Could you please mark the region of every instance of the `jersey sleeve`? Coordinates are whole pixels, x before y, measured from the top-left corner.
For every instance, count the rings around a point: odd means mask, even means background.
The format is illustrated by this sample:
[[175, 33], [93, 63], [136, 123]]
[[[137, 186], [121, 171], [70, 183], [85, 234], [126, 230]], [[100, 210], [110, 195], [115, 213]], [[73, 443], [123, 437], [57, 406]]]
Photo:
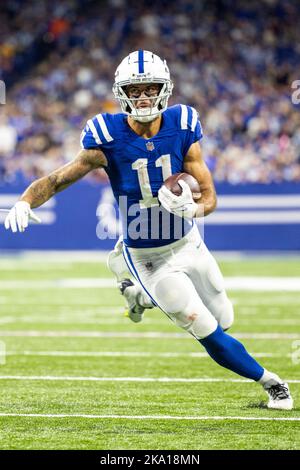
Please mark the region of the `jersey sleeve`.
[[181, 110], [180, 119], [180, 127], [183, 132], [184, 137], [183, 140], [183, 155], [186, 155], [191, 145], [196, 142], [203, 138], [203, 133], [201, 124], [199, 118], [198, 112], [192, 107], [184, 105], [180, 105]]
[[104, 150], [110, 146], [112, 141], [114, 140], [112, 136], [112, 130], [109, 117], [107, 114], [99, 114], [87, 121], [86, 125], [81, 134], [80, 142], [83, 149], [97, 149]]

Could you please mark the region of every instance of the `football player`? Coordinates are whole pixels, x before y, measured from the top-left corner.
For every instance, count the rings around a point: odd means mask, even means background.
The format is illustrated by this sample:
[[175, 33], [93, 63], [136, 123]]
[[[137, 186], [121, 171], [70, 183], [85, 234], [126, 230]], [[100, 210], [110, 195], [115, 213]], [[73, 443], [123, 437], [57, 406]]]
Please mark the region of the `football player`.
[[[149, 51], [140, 50], [130, 54], [121, 62], [116, 71], [113, 92], [123, 112], [115, 114], [99, 114], [88, 120], [81, 136], [82, 149], [73, 161], [31, 184], [11, 210], [5, 221], [5, 227], [14, 231], [25, 231], [29, 218], [34, 216], [31, 210], [46, 202], [52, 196], [75, 182], [94, 169], [103, 167], [108, 174], [114, 195], [119, 205], [123, 229], [123, 238], [110, 255], [108, 263], [117, 276], [121, 289], [129, 303], [129, 314], [134, 321], [140, 321], [144, 308], [157, 306], [174, 322], [192, 335], [218, 364], [242, 376], [260, 383], [269, 396], [268, 408], [291, 410], [293, 402], [288, 385], [275, 374], [263, 368], [246, 350], [240, 342], [225, 332], [233, 323], [233, 308], [225, 292], [223, 278], [215, 260], [206, 247], [193, 220], [195, 217], [208, 215], [216, 208], [216, 195], [211, 175], [203, 159], [200, 143], [202, 136], [202, 129], [196, 110], [189, 106], [180, 104], [168, 108], [168, 102], [173, 86], [166, 61]], [[190, 188], [184, 181], [180, 182], [182, 193], [177, 197], [162, 184], [169, 176], [179, 172], [185, 172], [194, 176], [201, 186], [201, 197], [198, 203], [194, 201]], [[130, 271], [136, 282], [126, 278], [126, 268]]]

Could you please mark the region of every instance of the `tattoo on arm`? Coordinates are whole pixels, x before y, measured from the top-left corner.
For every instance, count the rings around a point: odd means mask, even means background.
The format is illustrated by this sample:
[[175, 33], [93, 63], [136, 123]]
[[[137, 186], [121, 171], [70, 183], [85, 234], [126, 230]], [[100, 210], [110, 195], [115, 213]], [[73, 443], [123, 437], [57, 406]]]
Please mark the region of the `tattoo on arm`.
[[108, 165], [105, 156], [102, 151], [96, 149], [94, 150], [86, 150], [82, 149], [75, 159], [71, 162], [56, 170], [50, 174], [35, 181], [26, 189], [21, 198], [21, 200], [28, 202], [33, 209], [43, 204], [55, 194], [63, 190], [93, 170]]

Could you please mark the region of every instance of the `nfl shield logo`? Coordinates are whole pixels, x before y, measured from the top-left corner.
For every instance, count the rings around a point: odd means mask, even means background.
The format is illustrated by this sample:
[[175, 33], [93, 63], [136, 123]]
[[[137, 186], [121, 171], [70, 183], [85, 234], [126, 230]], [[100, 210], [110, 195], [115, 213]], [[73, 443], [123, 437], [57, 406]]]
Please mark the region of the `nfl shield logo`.
[[150, 151], [154, 150], [154, 146], [153, 142], [147, 142], [146, 145], [147, 150]]

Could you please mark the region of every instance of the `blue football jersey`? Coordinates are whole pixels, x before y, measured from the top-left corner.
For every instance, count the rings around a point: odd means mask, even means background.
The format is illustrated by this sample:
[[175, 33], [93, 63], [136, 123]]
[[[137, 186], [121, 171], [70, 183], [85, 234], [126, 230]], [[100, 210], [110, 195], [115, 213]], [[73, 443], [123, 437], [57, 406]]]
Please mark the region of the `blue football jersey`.
[[105, 169], [108, 175], [114, 195], [119, 206], [124, 242], [128, 247], [143, 248], [161, 246], [171, 243], [184, 236], [191, 229], [193, 222], [171, 214], [159, 205], [157, 198], [158, 192], [164, 181], [173, 174], [183, 172], [184, 158], [192, 144], [202, 138], [202, 128], [195, 109], [185, 105], [176, 105], [166, 109], [162, 114], [162, 123], [159, 132], [149, 140], [139, 136], [128, 126], [127, 115], [123, 113], [111, 114], [99, 114], [89, 120], [81, 136], [81, 144], [84, 149], [101, 149], [106, 157], [108, 164]]

